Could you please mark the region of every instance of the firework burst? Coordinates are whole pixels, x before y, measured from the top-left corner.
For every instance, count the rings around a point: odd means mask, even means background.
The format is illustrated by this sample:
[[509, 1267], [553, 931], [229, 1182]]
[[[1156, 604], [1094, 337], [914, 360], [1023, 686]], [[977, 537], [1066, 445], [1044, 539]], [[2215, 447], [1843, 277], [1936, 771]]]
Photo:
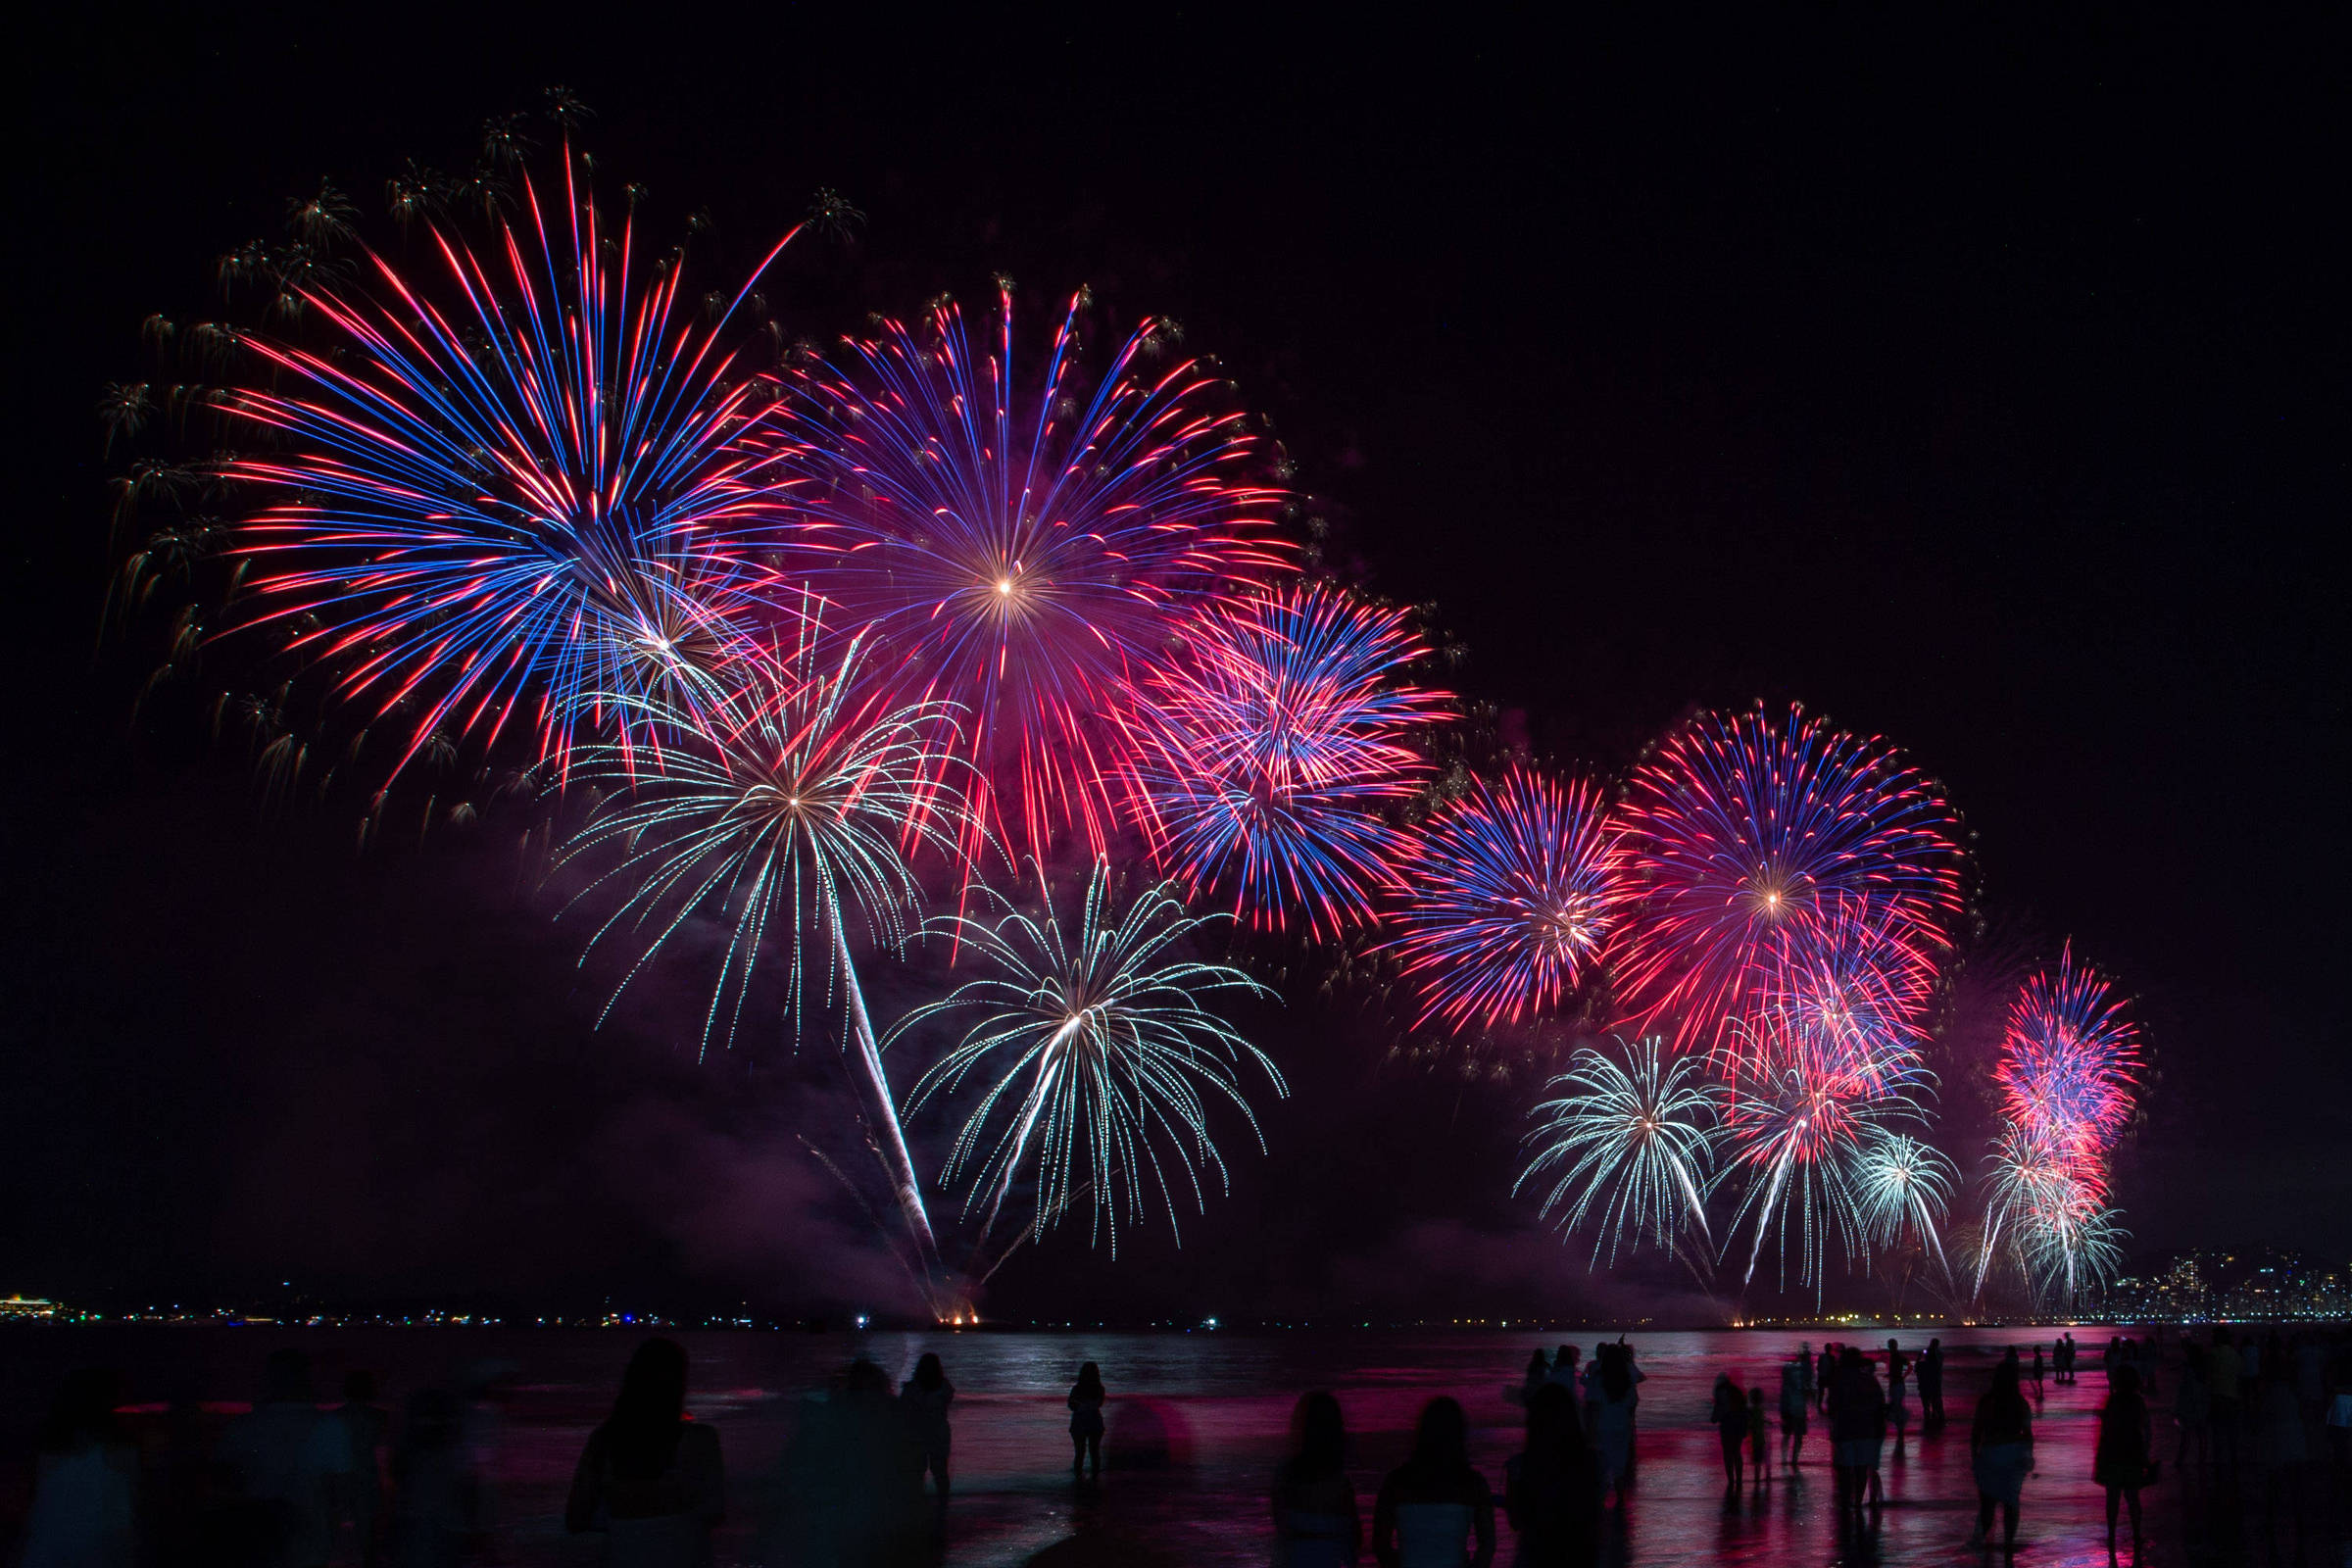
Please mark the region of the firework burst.
[[1298, 922], [1319, 937], [1369, 915], [1374, 891], [1396, 885], [1390, 861], [1398, 837], [1380, 808], [1409, 796], [1428, 767], [1410, 742], [1439, 716], [1444, 697], [1400, 680], [1403, 669], [1425, 653], [1401, 611], [1379, 609], [1319, 584], [1288, 588], [1207, 611], [1189, 627], [1177, 652], [1137, 684], [1128, 721], [1137, 738], [1133, 770], [1140, 818], [1156, 863], [1196, 893], [1228, 893], [1237, 917], [1266, 928]]
[[1623, 1058], [1588, 1047], [1575, 1053], [1568, 1070], [1547, 1086], [1561, 1094], [1533, 1108], [1541, 1124], [1528, 1135], [1533, 1153], [1513, 1192], [1537, 1181], [1551, 1182], [1539, 1211], [1546, 1217], [1559, 1208], [1562, 1232], [1573, 1233], [1589, 1218], [1597, 1218], [1592, 1262], [1638, 1247], [1645, 1235], [1661, 1249], [1674, 1250], [1687, 1229], [1706, 1235], [1705, 1202], [1714, 1181], [1713, 1157], [1722, 1092], [1704, 1078], [1698, 1059], [1664, 1060], [1661, 1042], [1655, 1037], [1618, 1046]]
[[1207, 1005], [1217, 994], [1272, 995], [1237, 968], [1189, 956], [1189, 939], [1209, 921], [1188, 915], [1169, 885], [1152, 886], [1118, 911], [1111, 867], [1098, 859], [1073, 922], [1066, 924], [1040, 878], [1044, 906], [1035, 914], [1008, 906], [994, 922], [957, 915], [936, 921], [995, 973], [965, 983], [943, 1000], [915, 1009], [893, 1030], [893, 1040], [925, 1020], [953, 1014], [972, 1015], [965, 1036], [917, 1083], [908, 1109], [935, 1095], [952, 1095], [976, 1073], [987, 1082], [962, 1125], [945, 1169], [948, 1183], [969, 1175], [969, 1202], [981, 1212], [975, 1245], [985, 1241], [1015, 1183], [1032, 1173], [1038, 1187], [1031, 1236], [1067, 1208], [1085, 1202], [1116, 1247], [1119, 1224], [1140, 1222], [1154, 1194], [1175, 1226], [1180, 1195], [1204, 1208], [1203, 1174], [1226, 1175], [1209, 1130], [1209, 1104], [1220, 1100], [1236, 1108], [1264, 1147], [1241, 1081], [1246, 1066], [1260, 1069], [1278, 1096], [1288, 1092], [1274, 1063]]
[[321, 270], [284, 275], [280, 284], [332, 342], [317, 350], [247, 333], [241, 345], [273, 372], [269, 386], [233, 392], [222, 407], [276, 450], [230, 460], [226, 475], [277, 498], [237, 527], [234, 551], [257, 564], [258, 623], [291, 629], [290, 653], [332, 668], [339, 697], [380, 714], [413, 710], [406, 760], [437, 732], [496, 737], [521, 714], [545, 755], [567, 755], [575, 727], [614, 709], [643, 719], [692, 712], [710, 692], [709, 672], [759, 628], [758, 573], [731, 544], [781, 508], [783, 488], [774, 460], [740, 443], [755, 416], [749, 383], [729, 384], [724, 323], [698, 328], [680, 295], [682, 268], [647, 265], [628, 222], [609, 234], [566, 156], [560, 207], [552, 214], [525, 178], [516, 221], [497, 220], [492, 245], [478, 253], [434, 225], [425, 244], [438, 266], [417, 276], [368, 252], [366, 288]]
[[1409, 891], [1395, 914], [1401, 935], [1393, 944], [1422, 997], [1421, 1021], [1440, 1016], [1454, 1026], [1512, 1022], [1555, 1006], [1602, 957], [1616, 925], [1620, 889], [1614, 847], [1603, 829], [1601, 806], [1592, 788], [1581, 781], [1561, 782], [1515, 764], [1494, 788], [1474, 777], [1466, 794], [1439, 811], [1412, 842], [1399, 872]]
[[2103, 1153], [2131, 1118], [2139, 1054], [2136, 1033], [2108, 982], [2089, 966], [2074, 963], [2069, 947], [2054, 971], [2037, 971], [2026, 979], [2011, 1008], [1997, 1076], [2005, 1118], [2055, 1148]]
[[1678, 1045], [1723, 1051], [1787, 954], [1801, 953], [1838, 921], [1862, 912], [1910, 962], [1932, 964], [1947, 946], [1942, 924], [1958, 910], [1956, 825], [1940, 799], [1882, 742], [1846, 735], [1793, 707], [1778, 717], [1760, 706], [1737, 716], [1702, 713], [1636, 772], [1624, 809], [1622, 848], [1642, 903], [1619, 978], [1643, 1020], [1669, 1029]]
[[1116, 828], [1121, 757], [1111, 715], [1118, 692], [1164, 650], [1178, 617], [1287, 568], [1268, 526], [1283, 493], [1251, 479], [1267, 454], [1222, 398], [1229, 386], [1199, 357], [1173, 357], [1173, 323], [1147, 318], [1090, 382], [1078, 353], [1084, 291], [1070, 300], [1034, 391], [1017, 384], [1011, 287], [1000, 284], [995, 330], [976, 346], [956, 304], [938, 301], [913, 327], [894, 319], [845, 346], [843, 367], [820, 363], [782, 375], [777, 459], [801, 478], [798, 517], [782, 538], [794, 565], [820, 594], [877, 627], [926, 695], [958, 703], [966, 718], [955, 748], [972, 765], [980, 819], [1017, 852], [1044, 856], [1058, 830], [1073, 823], [1099, 854]]
[[1950, 1271], [1939, 1237], [1958, 1182], [1958, 1169], [1949, 1156], [1915, 1137], [1874, 1126], [1854, 1152], [1851, 1180], [1861, 1231], [1870, 1244], [1888, 1250], [1898, 1246], [1906, 1233], [1915, 1235], [1934, 1255], [1948, 1279]]

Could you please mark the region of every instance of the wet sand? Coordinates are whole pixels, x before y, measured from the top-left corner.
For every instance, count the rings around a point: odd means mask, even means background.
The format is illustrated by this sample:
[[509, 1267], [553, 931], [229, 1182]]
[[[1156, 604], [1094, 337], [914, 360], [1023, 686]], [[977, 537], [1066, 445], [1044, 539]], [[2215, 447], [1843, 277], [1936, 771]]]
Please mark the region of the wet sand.
[[[1505, 1332], [1315, 1331], [1281, 1333], [689, 1334], [696, 1416], [718, 1425], [731, 1478], [720, 1563], [783, 1563], [768, 1547], [778, 1462], [804, 1396], [862, 1352], [901, 1380], [926, 1348], [939, 1350], [958, 1391], [954, 1409], [956, 1490], [945, 1561], [984, 1568], [1031, 1561], [1234, 1564], [1268, 1561], [1265, 1483], [1285, 1449], [1291, 1409], [1300, 1391], [1321, 1386], [1340, 1396], [1351, 1433], [1350, 1468], [1367, 1512], [1381, 1474], [1403, 1456], [1418, 1408], [1439, 1393], [1461, 1398], [1472, 1419], [1472, 1459], [1495, 1486], [1518, 1440], [1519, 1411], [1503, 1396], [1535, 1347], [1558, 1336]], [[490, 1331], [306, 1331], [217, 1329], [7, 1330], [0, 1344], [0, 1541], [12, 1545], [24, 1507], [30, 1430], [57, 1375], [73, 1364], [121, 1366], [136, 1400], [212, 1400], [211, 1425], [250, 1392], [267, 1351], [288, 1342], [308, 1349], [330, 1395], [347, 1366], [376, 1370], [392, 1408], [416, 1387], [453, 1384], [485, 1364], [501, 1375], [492, 1459], [499, 1562], [589, 1565], [600, 1558], [596, 1541], [562, 1534], [562, 1500], [582, 1443], [605, 1412], [635, 1337], [625, 1333]], [[1915, 1416], [1904, 1453], [1887, 1449], [1884, 1510], [1865, 1532], [1842, 1530], [1834, 1514], [1825, 1421], [1816, 1418], [1796, 1474], [1775, 1473], [1727, 1501], [1706, 1396], [1719, 1369], [1762, 1389], [1777, 1411], [1778, 1366], [1801, 1335], [1782, 1332], [1631, 1333], [1643, 1369], [1635, 1494], [1622, 1519], [1609, 1513], [1603, 1562], [1675, 1568], [1698, 1560], [1733, 1562], [1977, 1562], [1965, 1544], [1976, 1507], [1965, 1434], [1975, 1400], [2004, 1346], [2031, 1346], [2034, 1331], [1946, 1331], [1948, 1427], [1922, 1433]], [[2027, 1484], [2020, 1546], [2032, 1564], [2105, 1563], [2103, 1495], [2090, 1482], [2094, 1414], [2106, 1392], [2090, 1338], [2084, 1371], [2074, 1387], [2045, 1383], [2036, 1412], [2037, 1472]], [[2266, 1561], [2264, 1476], [2249, 1463], [2237, 1477], [2174, 1471], [2170, 1366], [2154, 1403], [2164, 1479], [2148, 1492], [2148, 1564]], [[1102, 1485], [1072, 1488], [1063, 1393], [1084, 1359], [1100, 1361], [1112, 1396]], [[2307, 1544], [2282, 1523], [2278, 1561], [2346, 1562], [2345, 1493], [2322, 1456], [2305, 1473]], [[1927, 1335], [1901, 1331], [1906, 1352], [1924, 1348]], [[1850, 1331], [1876, 1351], [1887, 1334]]]

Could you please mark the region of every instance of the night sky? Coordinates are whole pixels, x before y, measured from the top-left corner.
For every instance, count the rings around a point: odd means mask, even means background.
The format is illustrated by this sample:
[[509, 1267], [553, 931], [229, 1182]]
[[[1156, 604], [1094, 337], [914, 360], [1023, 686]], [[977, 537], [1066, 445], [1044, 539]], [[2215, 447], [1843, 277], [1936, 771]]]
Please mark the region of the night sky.
[[[11, 763], [2, 776], [8, 928], [0, 963], [0, 1291], [231, 1296], [290, 1277], [322, 1294], [833, 1304], [887, 1296], [889, 1275], [789, 1135], [831, 1110], [825, 1075], [768, 1043], [697, 1064], [702, 975], [663, 975], [594, 1032], [603, 984], [503, 850], [352, 853], [344, 819], [265, 817], [236, 757], [139, 740], [128, 717], [142, 670], [97, 637], [109, 563], [98, 386], [140, 373], [139, 318], [206, 310], [214, 256], [280, 223], [284, 201], [328, 174], [373, 218], [400, 158], [463, 164], [481, 121], [566, 83], [597, 112], [587, 143], [665, 237], [707, 206], [717, 227], [698, 277], [731, 280], [829, 185], [868, 214], [861, 236], [768, 290], [788, 323], [813, 338], [1010, 273], [1040, 333], [1046, 301], [1091, 282], [1112, 316], [1173, 315], [1270, 418], [1365, 583], [1436, 611], [1470, 652], [1453, 684], [1514, 715], [1538, 753], [1612, 775], [1691, 706], [1788, 700], [1902, 745], [1966, 816], [1977, 904], [2000, 941], [2087, 955], [2134, 994], [2158, 1074], [2117, 1176], [2134, 1250], [2264, 1241], [2352, 1255], [2346, 1068], [2345, 554], [2347, 38], [2290, 31], [2148, 30], [2136, 20], [1727, 34], [1692, 21], [1643, 39], [1481, 27], [1443, 8], [1410, 32], [1175, 12], [1137, 28], [906, 19], [861, 29], [780, 5], [729, 20], [449, 27], [374, 11], [359, 23], [103, 19], [26, 42], [16, 75], [9, 339]], [[1014, 1262], [989, 1302], [1004, 1315], [1608, 1310], [1674, 1289], [1590, 1280], [1507, 1196], [1528, 1085], [1388, 1061], [1378, 1028], [1303, 990], [1250, 1022], [1298, 1092], [1266, 1111], [1267, 1158], [1231, 1128], [1236, 1191], [1185, 1230], [1091, 1254], [1082, 1228]], [[1981, 1129], [1983, 1055], [1943, 1062], [1955, 1125]]]

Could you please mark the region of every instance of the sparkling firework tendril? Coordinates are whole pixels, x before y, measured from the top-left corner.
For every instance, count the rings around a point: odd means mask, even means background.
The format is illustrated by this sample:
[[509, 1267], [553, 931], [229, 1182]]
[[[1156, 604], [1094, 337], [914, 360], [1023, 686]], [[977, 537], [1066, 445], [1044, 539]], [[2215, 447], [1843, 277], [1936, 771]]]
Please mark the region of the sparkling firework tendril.
[[784, 483], [771, 457], [745, 449], [749, 384], [728, 385], [724, 322], [698, 331], [680, 301], [680, 268], [666, 266], [639, 290], [632, 226], [608, 237], [566, 153], [562, 210], [552, 227], [535, 187], [523, 181], [520, 225], [500, 220], [491, 251], [478, 254], [436, 226], [428, 236], [439, 275], [416, 277], [370, 252], [373, 294], [318, 275], [298, 285], [305, 316], [325, 324], [336, 347], [317, 352], [253, 334], [242, 341], [276, 373], [272, 388], [238, 391], [226, 406], [235, 416], [277, 432], [287, 452], [234, 459], [228, 475], [282, 496], [237, 529], [236, 551], [258, 561], [266, 622], [294, 625], [293, 651], [333, 666], [341, 695], [384, 712], [418, 706], [408, 756], [444, 728], [493, 739], [524, 709], [545, 756], [567, 757], [575, 728], [616, 706], [643, 719], [690, 714], [710, 692], [709, 672], [757, 628], [757, 573], [729, 544], [780, 510]]
[[1875, 1126], [1862, 1140], [1853, 1156], [1852, 1184], [1861, 1231], [1870, 1244], [1888, 1249], [1898, 1245], [1906, 1231], [1917, 1235], [1948, 1278], [1951, 1271], [1939, 1236], [1958, 1181], [1958, 1169], [1949, 1156], [1916, 1138]]
[[844, 905], [855, 907], [877, 942], [895, 947], [919, 909], [921, 894], [906, 854], [926, 846], [952, 853], [963, 823], [963, 797], [939, 773], [926, 742], [954, 725], [954, 713], [939, 701], [897, 702], [866, 681], [864, 635], [832, 646], [814, 614], [798, 618], [792, 645], [776, 654], [738, 658], [729, 667], [736, 683], [691, 710], [655, 695], [610, 694], [598, 699], [652, 709], [649, 718], [675, 738], [646, 753], [611, 740], [584, 753], [586, 775], [616, 791], [567, 846], [566, 859], [616, 848], [621, 858], [578, 897], [616, 885], [619, 906], [591, 939], [591, 948], [624, 925], [640, 949], [621, 989], [698, 913], [718, 913], [728, 934], [702, 1035], [706, 1051], [723, 1011], [731, 1045], [762, 949], [772, 937], [789, 949], [790, 1013], [798, 1026], [808, 938], [825, 944], [848, 1009], [855, 1079], [911, 1236], [927, 1266], [936, 1265], [936, 1247], [854, 966]]
[[1155, 862], [1197, 894], [1229, 888], [1237, 917], [1266, 928], [1302, 920], [1311, 935], [1332, 933], [1369, 913], [1373, 890], [1394, 885], [1395, 830], [1377, 813], [1384, 804], [1408, 796], [1428, 766], [1408, 743], [1439, 716], [1443, 696], [1399, 681], [1401, 670], [1425, 652], [1398, 610], [1381, 610], [1320, 585], [1291, 587], [1205, 612], [1185, 632], [1180, 649], [1140, 682], [1133, 694], [1138, 808]]
[[1395, 915], [1402, 934], [1393, 945], [1422, 994], [1421, 1022], [1437, 1015], [1453, 1024], [1513, 1022], [1554, 1006], [1601, 957], [1617, 923], [1620, 887], [1614, 847], [1604, 831], [1596, 793], [1583, 781], [1562, 782], [1514, 764], [1496, 787], [1475, 777], [1466, 796], [1440, 810], [1412, 842], [1398, 872], [1409, 891]]
[[946, 1167], [946, 1181], [970, 1172], [969, 1203], [982, 1204], [978, 1240], [984, 1242], [1012, 1187], [1034, 1160], [1038, 1190], [1032, 1236], [1075, 1201], [1088, 1201], [1098, 1226], [1107, 1223], [1114, 1257], [1119, 1224], [1142, 1219], [1149, 1185], [1177, 1224], [1176, 1174], [1202, 1209], [1202, 1167], [1224, 1178], [1225, 1166], [1209, 1135], [1208, 1102], [1219, 1098], [1235, 1105], [1264, 1147], [1236, 1069], [1250, 1063], [1263, 1070], [1278, 1096], [1288, 1092], [1274, 1062], [1204, 1004], [1215, 993], [1272, 994], [1239, 969], [1186, 956], [1187, 939], [1210, 920], [1187, 915], [1170, 885], [1153, 885], [1117, 913], [1110, 866], [1098, 859], [1073, 925], [1065, 927], [1047, 888], [1037, 915], [1010, 906], [993, 923], [958, 914], [936, 920], [996, 971], [911, 1012], [891, 1032], [894, 1040], [928, 1018], [976, 1012], [967, 1034], [921, 1079], [909, 1100], [910, 1111], [934, 1094], [953, 1094], [975, 1072], [990, 1075], [983, 1095], [962, 1125]]
[[1619, 977], [1642, 1019], [1670, 1029], [1677, 1045], [1725, 1051], [1779, 956], [1803, 949], [1841, 909], [1865, 908], [1898, 946], [1930, 964], [1948, 946], [1942, 923], [1958, 909], [1956, 827], [1946, 807], [1884, 743], [1839, 732], [1793, 707], [1779, 717], [1760, 706], [1737, 716], [1702, 713], [1636, 772], [1623, 812], [1623, 849], [1643, 902]]
[[1698, 1058], [1665, 1061], [1660, 1041], [1653, 1037], [1618, 1046], [1624, 1059], [1588, 1047], [1577, 1051], [1567, 1071], [1546, 1087], [1566, 1092], [1533, 1108], [1542, 1123], [1527, 1136], [1535, 1152], [1514, 1187], [1514, 1194], [1537, 1180], [1552, 1180], [1539, 1211], [1546, 1217], [1564, 1205], [1561, 1230], [1572, 1234], [1595, 1211], [1598, 1219], [1591, 1267], [1597, 1265], [1604, 1245], [1613, 1263], [1621, 1247], [1638, 1249], [1645, 1233], [1662, 1249], [1673, 1249], [1688, 1226], [1706, 1237], [1705, 1200], [1712, 1187], [1715, 1129], [1721, 1106], [1721, 1090], [1705, 1080]]
[[1165, 648], [1175, 618], [1287, 569], [1287, 557], [1267, 528], [1283, 493], [1250, 478], [1265, 456], [1240, 415], [1220, 402], [1227, 385], [1198, 357], [1156, 365], [1176, 336], [1171, 322], [1149, 318], [1127, 339], [1090, 390], [1078, 354], [1083, 291], [1069, 302], [1034, 396], [1015, 386], [1011, 288], [1001, 283], [994, 340], [976, 348], [955, 304], [941, 300], [922, 318], [928, 339], [897, 320], [846, 345], [846, 368], [821, 364], [783, 375], [778, 459], [804, 478], [799, 518], [781, 538], [794, 564], [820, 593], [882, 630], [927, 694], [959, 703], [967, 719], [957, 747], [976, 772], [976, 817], [1017, 852], [1044, 856], [1058, 829], [1074, 823], [1099, 855], [1116, 826], [1121, 755], [1110, 715], [1117, 692]]

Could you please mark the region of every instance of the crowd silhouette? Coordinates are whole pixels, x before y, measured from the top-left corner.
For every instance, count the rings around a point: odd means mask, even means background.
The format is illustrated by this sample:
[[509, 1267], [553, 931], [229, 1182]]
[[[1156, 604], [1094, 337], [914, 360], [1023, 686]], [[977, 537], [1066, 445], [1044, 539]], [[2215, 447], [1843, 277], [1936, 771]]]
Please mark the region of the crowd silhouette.
[[[499, 1488], [504, 1370], [487, 1362], [407, 1396], [396, 1420], [367, 1370], [344, 1375], [338, 1399], [322, 1396], [304, 1352], [284, 1348], [266, 1356], [252, 1403], [219, 1420], [194, 1400], [135, 1406], [118, 1372], [83, 1368], [64, 1377], [35, 1438], [32, 1483], [8, 1559], [28, 1567], [411, 1568], [510, 1560]], [[1519, 1442], [1495, 1475], [1472, 1462], [1473, 1415], [1452, 1396], [1428, 1399], [1414, 1424], [1408, 1456], [1381, 1478], [1368, 1514], [1359, 1504], [1344, 1391], [1311, 1390], [1296, 1401], [1289, 1447], [1266, 1491], [1273, 1561], [1281, 1568], [1458, 1568], [1496, 1561], [1584, 1567], [1640, 1537], [1638, 1421], [1646, 1373], [1622, 1340], [1536, 1351], [1502, 1398], [1518, 1408]], [[2103, 1498], [2106, 1551], [2140, 1555], [2148, 1538], [2147, 1488], [2180, 1487], [2173, 1518], [2224, 1552], [2245, 1540], [2304, 1558], [2341, 1539], [2352, 1483], [2352, 1340], [2340, 1333], [2220, 1327], [2185, 1338], [2112, 1336], [2097, 1348], [2098, 1400], [2087, 1446], [2089, 1483]], [[938, 1351], [923, 1351], [901, 1382], [862, 1356], [796, 1401], [789, 1443], [746, 1528], [772, 1564], [885, 1565], [955, 1561], [951, 1474], [956, 1390]], [[1867, 1539], [1887, 1505], [1886, 1465], [1944, 1443], [1946, 1349], [1936, 1337], [1923, 1347], [1799, 1344], [1761, 1380], [1717, 1371], [1702, 1418], [1713, 1427], [1728, 1517], [1770, 1490], [1795, 1499], [1826, 1464], [1837, 1531]], [[731, 1508], [720, 1430], [690, 1413], [690, 1356], [677, 1342], [654, 1337], [635, 1348], [611, 1405], [580, 1447], [561, 1522], [615, 1568], [693, 1568], [710, 1563]], [[1971, 1547], [2016, 1550], [2032, 1486], [2049, 1488], [2042, 1403], [2079, 1381], [2085, 1348], [2071, 1333], [2009, 1348], [1990, 1362], [1965, 1425], [1966, 1471], [1977, 1496]], [[1063, 1395], [1079, 1521], [1102, 1516], [1106, 1430], [1132, 1434], [1159, 1420], [1150, 1399], [1126, 1398], [1118, 1426], [1102, 1366], [1086, 1360]], [[1040, 1555], [1039, 1562], [1161, 1559], [1150, 1543], [1119, 1536], [1116, 1551]], [[1805, 1443], [1816, 1418], [1827, 1423], [1827, 1454]], [[1112, 1459], [1132, 1466], [1143, 1449], [1128, 1436]]]

